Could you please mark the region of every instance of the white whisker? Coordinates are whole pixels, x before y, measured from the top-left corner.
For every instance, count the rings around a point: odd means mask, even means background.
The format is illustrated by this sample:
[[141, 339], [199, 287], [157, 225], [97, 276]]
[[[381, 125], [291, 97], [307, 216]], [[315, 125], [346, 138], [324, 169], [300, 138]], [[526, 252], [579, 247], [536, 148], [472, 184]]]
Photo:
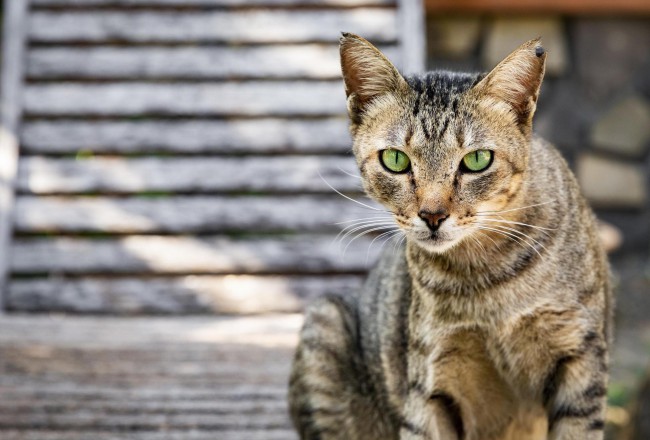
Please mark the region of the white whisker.
[[369, 233], [386, 229], [386, 228], [387, 227], [383, 226], [382, 227], [378, 227], [363, 231], [351, 238], [350, 240], [345, 247], [343, 251], [343, 257], [344, 257], [347, 250], [352, 243], [357, 239]]
[[386, 245], [388, 243], [392, 240], [393, 240], [395, 236], [399, 235], [401, 232], [402, 236], [399, 240], [395, 239], [394, 242], [396, 242], [402, 239], [403, 238], [405, 238], [405, 234], [403, 230], [399, 229], [397, 229], [395, 234], [389, 237], [385, 240], [384, 241], [381, 246], [379, 252], [381, 252]]
[[476, 230], [476, 232], [477, 232], [483, 236], [484, 236], [490, 240], [494, 244], [497, 249], [500, 249], [500, 247], [496, 241], [493, 238], [479, 230]]
[[537, 240], [525, 233], [516, 229], [500, 225], [490, 225], [493, 227], [507, 230], [533, 241], [535, 243], [544, 249], [547, 250], [545, 246]]
[[404, 234], [400, 239], [396, 241], [394, 245], [393, 252], [396, 252], [397, 250], [406, 239], [407, 237], [406, 233], [404, 233]]
[[351, 224], [348, 225], [342, 228], [342, 231], [344, 231], [354, 227], [359, 226], [377, 224], [382, 224], [380, 223], [394, 225], [396, 224], [391, 220], [393, 219], [377, 219], [375, 220], [371, 220], [361, 221]]
[[555, 202], [555, 200], [551, 200], [546, 202], [535, 204], [517, 208], [509, 209], [510, 210], [490, 211], [479, 211], [476, 213], [477, 215], [487, 213], [504, 213], [516, 211], [530, 208], [544, 205]]
[[392, 220], [392, 217], [384, 215], [375, 215], [377, 216], [370, 217], [360, 218], [348, 220], [343, 221], [334, 223], [334, 224], [339, 225], [356, 222], [358, 221], [373, 220], [381, 219]]
[[[395, 227], [394, 223], [390, 222], [371, 222], [358, 225], [351, 225], [344, 229], [336, 236], [334, 240], [338, 240], [341, 242], [348, 236], [356, 232], [364, 229], [378, 226], [382, 229], [393, 228]], [[346, 232], [345, 230], [349, 228], [353, 228]], [[344, 232], [346, 233], [339, 239], [339, 238]]]
[[384, 232], [373, 239], [369, 245], [368, 248], [366, 255], [366, 265], [368, 262], [369, 256], [371, 248], [375, 241], [383, 237], [387, 237], [385, 241], [389, 241], [390, 237], [400, 232], [399, 228], [394, 230], [392, 230], [385, 232]]
[[477, 238], [471, 235], [469, 237], [482, 249], [484, 253], [487, 253], [486, 249], [483, 246]]
[[363, 178], [360, 175], [352, 173], [349, 172], [340, 167], [337, 167], [340, 171], [349, 176], [354, 177], [359, 179]]
[[376, 240], [381, 238], [382, 237], [388, 235], [386, 234], [391, 234], [396, 232], [400, 230], [398, 229], [392, 229], [392, 230], [385, 232], [384, 232], [373, 239], [370, 244], [369, 246], [369, 250], [370, 248]]
[[377, 208], [358, 201], [342, 193], [335, 188], [328, 182], [322, 176], [319, 171], [319, 176], [323, 181], [329, 187], [338, 194], [346, 199], [358, 204], [368, 209], [370, 209], [374, 211], [385, 212], [389, 212], [389, 211], [382, 209]]
[[489, 221], [501, 223], [512, 224], [524, 226], [529, 227], [540, 230], [541, 231], [554, 231], [558, 229], [556, 228], [550, 228], [533, 225], [521, 222], [513, 221], [502, 219], [497, 219], [485, 217], [481, 217], [482, 222], [483, 221]]
[[483, 230], [492, 231], [511, 238], [514, 241], [522, 245], [523, 246], [524, 244], [531, 248], [542, 258], [544, 257], [541, 254], [531, 243], [520, 237], [514, 234], [501, 230], [488, 227], [482, 225], [476, 227]]

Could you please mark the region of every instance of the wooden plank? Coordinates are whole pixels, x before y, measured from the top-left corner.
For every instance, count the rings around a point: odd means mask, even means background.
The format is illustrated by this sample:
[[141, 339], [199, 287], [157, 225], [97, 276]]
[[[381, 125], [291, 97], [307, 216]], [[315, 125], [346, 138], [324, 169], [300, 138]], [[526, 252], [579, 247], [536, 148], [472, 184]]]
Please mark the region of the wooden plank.
[[[72, 316], [52, 315], [47, 321], [38, 315], [12, 314], [3, 318], [0, 339], [4, 345], [13, 347], [17, 341], [27, 345], [47, 345], [75, 347], [81, 350], [100, 350], [108, 348], [134, 345], [133, 338], [141, 349], [157, 350], [159, 345], [171, 342], [177, 347], [179, 338], [184, 338], [180, 343], [186, 347], [191, 347], [187, 341], [188, 329], [208, 329], [209, 338], [193, 338], [192, 343], [207, 342], [217, 344], [227, 337], [216, 337], [215, 333], [234, 323], [228, 337], [239, 336], [234, 339], [244, 344], [243, 337], [252, 338], [248, 342], [261, 343], [259, 337], [262, 333], [271, 338], [287, 337], [287, 344], [297, 344], [296, 336], [302, 322], [301, 315], [291, 314], [256, 315], [251, 317], [211, 316], [156, 317]], [[218, 384], [208, 390], [202, 387], [184, 387], [177, 384], [167, 387], [151, 387], [143, 385], [132, 388], [120, 389], [98, 382], [81, 385], [66, 381], [52, 381], [46, 376], [33, 377], [28, 381], [16, 381], [16, 377], [5, 374], [0, 377], [3, 392], [0, 397], [7, 400], [21, 399], [87, 402], [106, 402], [126, 400], [133, 402], [197, 402], [250, 400], [255, 401], [271, 401], [286, 399], [287, 391], [285, 382]], [[126, 331], [133, 331], [129, 338], [121, 335]], [[65, 325], [59, 323], [60, 318], [70, 322]], [[74, 331], [86, 332], [75, 337]], [[41, 331], [51, 331], [50, 335], [43, 335]], [[55, 321], [54, 328], [48, 321]], [[25, 333], [25, 326], [31, 330]], [[106, 335], [109, 330], [115, 334]], [[247, 331], [242, 331], [245, 324]]]
[[[188, 79], [248, 79], [293, 78], [338, 79], [341, 75], [338, 45], [302, 45], [241, 46], [237, 47], [113, 47], [33, 48], [28, 52], [27, 65], [27, 75], [34, 79], [157, 79], [161, 78]], [[399, 66], [399, 53], [394, 46], [383, 46], [382, 51]]]
[[[115, 376], [127, 374], [133, 377], [156, 376], [156, 380], [176, 376], [180, 379], [194, 378], [199, 380], [202, 375], [205, 379], [214, 380], [217, 376], [230, 375], [237, 372], [236, 358], [243, 360], [260, 359], [260, 353], [247, 353], [245, 343], [231, 343], [225, 340], [221, 347], [228, 350], [231, 357], [229, 362], [218, 362], [223, 354], [219, 350], [207, 349], [202, 353], [195, 349], [172, 343], [168, 346], [157, 344], [149, 346], [121, 348], [117, 347], [105, 347], [103, 351], [89, 349], [96, 352], [81, 364], [64, 365], [66, 361], [74, 360], [80, 348], [74, 347], [50, 345], [52, 357], [59, 361], [59, 365], [50, 365], [48, 370], [48, 363], [31, 350], [32, 344], [19, 342], [10, 347], [3, 348], [4, 359], [15, 359], [14, 375], [23, 372], [40, 373], [79, 377], [105, 374]], [[255, 364], [248, 373], [257, 372], [266, 368], [275, 375], [275, 379], [282, 379], [288, 362], [284, 359], [271, 362], [266, 366]], [[134, 364], [144, 364], [140, 370], [133, 370]], [[207, 412], [200, 409], [189, 413], [204, 414]], [[222, 411], [215, 414], [230, 414], [234, 411]], [[97, 382], [103, 383], [105, 377], [97, 379]], [[282, 346], [283, 351], [290, 352], [288, 348]], [[192, 368], [181, 369], [182, 364]], [[152, 413], [165, 413], [166, 411], [154, 411]], [[263, 403], [268, 403], [272, 399], [265, 399]]]
[[342, 118], [321, 118], [314, 120], [264, 118], [249, 120], [230, 119], [226, 120], [122, 121], [118, 122], [102, 121], [98, 122], [67, 120], [51, 121], [26, 121], [21, 131], [22, 149], [28, 153], [75, 153], [81, 150], [99, 153], [131, 153], [144, 154], [149, 152], [200, 153], [316, 153], [320, 152], [335, 153], [347, 153], [351, 151], [351, 142], [346, 119]]
[[33, 5], [39, 7], [86, 7], [109, 6], [113, 7], [122, 6], [136, 6], [140, 7], [147, 6], [160, 6], [183, 7], [195, 6], [208, 7], [254, 7], [299, 6], [336, 7], [384, 6], [391, 6], [395, 4], [395, 0], [30, 0]]
[[329, 294], [346, 294], [354, 292], [360, 287], [363, 278], [355, 275], [326, 277], [322, 276], [265, 276], [243, 275], [211, 276], [193, 275], [195, 276], [155, 278], [121, 277], [117, 278], [96, 277], [82, 278], [53, 277], [36, 279], [14, 279], [10, 284], [7, 296], [7, 309], [20, 312], [60, 312], [114, 314], [177, 314], [200, 313], [245, 314], [288, 312], [299, 312], [310, 299]]
[[41, 414], [33, 412], [28, 414], [18, 415], [8, 415], [0, 414], [0, 426], [7, 426], [26, 429], [50, 428], [55, 429], [59, 428], [129, 430], [159, 430], [167, 425], [177, 429], [209, 429], [214, 430], [231, 429], [290, 429], [288, 414], [258, 414], [253, 417], [249, 415], [238, 416], [212, 415], [148, 415], [144, 417], [137, 415], [103, 415], [99, 418], [97, 414], [82, 413], [72, 414]]
[[[206, 430], [192, 429], [188, 430], [168, 429], [161, 431], [128, 432], [128, 440], [213, 440], [217, 439], [222, 440], [297, 440], [298, 436], [293, 429], [280, 429], [244, 430]], [[45, 430], [41, 429], [9, 430], [0, 429], [0, 436], [5, 440], [86, 440], [90, 439], [97, 440], [125, 440], [124, 432], [116, 432], [92, 430], [67, 429]]]
[[[335, 195], [242, 196], [163, 196], [157, 195], [138, 197], [55, 197], [23, 196], [18, 198], [14, 215], [15, 230], [22, 233], [49, 232], [92, 232], [104, 234], [111, 233], [209, 233], [228, 231], [251, 233], [286, 231], [339, 231], [343, 226], [337, 223], [362, 218], [389, 220], [389, 215], [381, 211], [375, 211]], [[366, 198], [360, 197], [369, 206], [378, 206]]]
[[35, 48], [29, 51], [27, 62], [27, 73], [29, 77], [37, 79], [57, 78], [122, 79], [137, 78], [141, 79], [174, 78], [206, 79], [297, 78], [335, 79], [341, 77], [338, 47], [331, 45], [311, 45], [290, 45], [238, 47], [119, 47], [63, 48]]
[[[230, 317], [138, 318], [51, 316], [45, 319], [24, 315], [11, 315], [0, 320], [0, 403], [0, 439], [64, 440], [109, 439], [172, 440], [243, 439], [286, 440], [294, 438], [286, 410], [286, 385], [298, 331], [302, 322], [302, 316], [282, 314], [253, 317]], [[187, 385], [187, 377], [218, 370], [239, 372], [232, 382], [216, 381]], [[275, 372], [271, 375], [263, 373], [269, 367]]]
[[224, 10], [187, 12], [183, 11], [104, 11], [100, 13], [91, 11], [33, 11], [29, 18], [29, 38], [31, 42], [48, 43], [65, 43], [80, 42], [103, 43], [109, 42], [164, 43], [209, 42], [239, 43], [306, 42], [338, 42], [341, 30], [357, 33], [376, 42], [392, 42], [396, 40], [394, 9], [389, 8], [358, 8], [349, 10], [243, 10], [230, 11]]
[[[0, 400], [0, 409], [3, 414], [25, 414], [31, 411], [40, 412], [48, 414], [63, 413], [77, 411], [97, 411], [107, 414], [208, 414], [245, 414], [254, 415], [260, 413], [286, 413], [286, 403], [284, 399], [268, 400], [220, 400], [193, 402], [189, 401], [169, 401], [165, 402], [149, 401], [135, 401], [124, 399], [109, 401], [79, 401], [73, 398], [63, 399], [58, 399], [56, 403], [45, 401], [36, 401], [32, 398], [24, 397], [15, 397], [10, 400]], [[177, 368], [180, 366], [171, 364]]]
[[127, 159], [111, 157], [93, 157], [84, 160], [35, 156], [27, 156], [20, 161], [17, 179], [17, 190], [23, 193], [40, 194], [87, 193], [101, 193], [182, 192], [186, 193], [227, 192], [332, 192], [330, 185], [341, 191], [362, 192], [361, 182], [354, 159], [350, 157], [330, 156], [214, 157], [152, 157]]
[[[255, 401], [260, 407], [260, 414], [277, 415], [277, 411], [262, 411], [272, 400], [277, 402], [279, 395], [272, 398], [258, 398], [255, 394], [234, 392], [241, 384], [256, 385], [262, 390], [270, 385], [285, 386], [297, 337], [296, 326], [300, 316], [283, 314], [285, 321], [273, 330], [255, 319], [239, 321], [233, 316], [228, 322], [218, 321], [207, 323], [190, 319], [187, 324], [171, 325], [181, 333], [169, 337], [169, 330], [157, 334], [146, 328], [140, 336], [128, 335], [127, 329], [139, 328], [144, 322], [136, 326], [129, 325], [117, 330], [111, 321], [96, 326], [88, 325], [73, 326], [79, 328], [90, 328], [88, 336], [78, 337], [69, 336], [71, 329], [58, 329], [55, 338], [40, 335], [18, 338], [0, 348], [2, 360], [12, 366], [10, 371], [2, 372], [16, 379], [26, 375], [35, 378], [44, 378], [48, 381], [58, 379], [60, 384], [86, 384], [158, 389], [168, 386], [215, 389], [210, 401], [238, 402]], [[177, 424], [191, 423], [193, 417], [198, 423], [207, 425], [211, 422], [202, 418], [209, 415], [222, 429], [225, 424], [218, 418], [232, 419], [227, 423], [241, 428], [254, 427], [245, 420], [251, 416], [242, 411], [223, 413], [197, 411], [163, 412], [150, 415], [178, 417]], [[46, 393], [40, 395], [41, 401], [52, 400], [63, 403], [70, 402], [70, 395], [63, 395], [63, 400]], [[138, 422], [121, 419], [122, 412], [114, 412], [115, 418], [110, 424], [127, 424]], [[113, 335], [99, 336], [93, 345], [90, 335], [113, 330]], [[218, 397], [218, 389], [231, 388], [231, 396]], [[61, 415], [77, 411], [74, 404], [68, 411], [58, 411]], [[3, 384], [3, 391], [13, 386]], [[158, 324], [153, 322], [150, 327], [157, 328]], [[45, 346], [48, 355], [43, 356]], [[145, 420], [149, 414], [143, 414]]]
[[280, 82], [252, 81], [239, 83], [226, 82], [220, 83], [119, 83], [97, 84], [71, 83], [34, 84], [25, 86], [24, 99], [25, 114], [34, 115], [63, 116], [69, 115], [84, 116], [137, 115], [157, 115], [180, 116], [187, 115], [208, 116], [223, 116], [244, 115], [249, 116], [298, 115], [343, 115], [346, 111], [345, 95], [341, 81], [320, 81], [316, 82], [302, 81]]
[[[254, 355], [244, 353], [245, 347], [240, 345], [235, 348], [229, 348], [229, 362], [224, 362], [223, 351], [217, 355], [186, 361], [169, 361], [163, 358], [139, 357], [133, 358], [129, 352], [111, 350], [103, 356], [99, 353], [93, 353], [94, 357], [88, 356], [81, 358], [78, 349], [67, 350], [51, 349], [50, 356], [54, 361], [49, 365], [36, 356], [31, 356], [29, 348], [9, 349], [2, 350], [3, 358], [11, 361], [15, 368], [15, 373], [46, 375], [83, 383], [97, 381], [127, 385], [132, 384], [150, 384], [164, 385], [176, 383], [188, 386], [210, 386], [217, 383], [235, 383], [243, 380], [280, 382], [286, 379], [292, 350], [287, 349], [275, 351], [282, 355], [281, 362], [269, 360], [261, 347], [260, 352]], [[151, 429], [147, 422], [137, 425], [139, 419], [151, 419], [170, 417], [176, 418], [175, 426], [186, 429], [188, 424], [195, 423], [199, 426], [223, 429], [228, 427], [257, 428], [264, 426], [247, 424], [246, 419], [250, 418], [251, 414], [227, 414], [184, 411], [177, 413], [147, 413], [142, 415], [119, 412], [102, 414], [106, 424], [124, 428], [132, 424], [142, 429]], [[8, 425], [7, 421], [11, 421], [10, 414], [3, 412], [0, 421], [0, 426]], [[243, 372], [237, 363], [255, 362]], [[68, 416], [67, 412], [50, 413], [38, 412], [42, 415]], [[278, 416], [277, 412], [265, 412], [269, 417]], [[82, 414], [89, 415], [89, 411], [81, 410]], [[97, 363], [97, 358], [102, 359], [102, 365]], [[190, 354], [180, 351], [176, 355]]]
[[14, 203], [14, 187], [17, 169], [19, 144], [17, 136], [22, 114], [21, 104], [22, 100], [25, 44], [26, 36], [27, 0], [4, 1], [2, 40], [2, 67], [0, 71], [0, 316], [4, 310], [4, 296], [7, 280], [7, 272], [9, 264], [12, 230], [12, 218]]
[[17, 274], [50, 273], [82, 274], [87, 273], [123, 274], [136, 273], [163, 274], [186, 274], [191, 273], [214, 274], [310, 273], [363, 272], [370, 267], [382, 245], [380, 239], [373, 243], [371, 237], [363, 236], [352, 242], [345, 241], [340, 246], [332, 235], [302, 235], [236, 239], [220, 236], [212, 237], [154, 236], [131, 235], [124, 237], [100, 239], [67, 238], [17, 238], [13, 247], [12, 270]]
[[435, 14], [458, 13], [529, 13], [564, 14], [586, 15], [629, 14], [637, 15], [641, 14], [646, 15], [650, 14], [650, 3], [646, 0], [622, 0], [614, 2], [607, 0], [574, 0], [570, 1], [556, 0], [424, 0], [427, 13]]
[[[106, 317], [53, 315], [48, 319], [23, 314], [6, 316], [0, 322], [0, 346], [3, 350], [18, 346], [46, 345], [53, 348], [67, 348], [101, 353], [113, 350], [129, 350], [134, 355], [143, 350], [148, 350], [154, 353], [166, 347], [173, 352], [181, 350], [183, 355], [188, 350], [198, 355], [218, 352], [220, 348], [225, 353], [232, 349], [244, 349], [246, 345], [273, 348], [272, 340], [276, 342], [276, 347], [292, 349], [297, 342], [297, 334], [303, 322], [301, 314], [284, 314], [236, 317], [223, 316], [173, 317]], [[243, 396], [248, 399], [257, 396], [261, 398], [278, 399], [286, 395], [286, 384], [271, 382], [264, 385], [241, 383], [234, 385], [222, 385], [210, 390], [204, 388], [166, 387], [152, 387], [140, 386], [133, 389], [117, 390], [98, 381], [79, 387], [64, 381], [47, 385], [43, 382], [47, 377], [34, 377], [32, 382], [9, 387], [8, 383], [2, 382], [8, 393], [12, 391], [51, 398], [62, 396], [76, 396], [81, 400], [89, 398], [128, 399], [157, 401], [180, 400], [196, 401], [208, 399], [236, 399]], [[30, 357], [38, 358], [38, 352], [31, 352]], [[41, 362], [46, 363], [48, 359], [41, 357]], [[3, 392], [0, 397], [11, 395]], [[270, 358], [274, 363], [281, 360]], [[6, 377], [2, 373], [0, 381]], [[254, 350], [249, 353], [255, 356]]]

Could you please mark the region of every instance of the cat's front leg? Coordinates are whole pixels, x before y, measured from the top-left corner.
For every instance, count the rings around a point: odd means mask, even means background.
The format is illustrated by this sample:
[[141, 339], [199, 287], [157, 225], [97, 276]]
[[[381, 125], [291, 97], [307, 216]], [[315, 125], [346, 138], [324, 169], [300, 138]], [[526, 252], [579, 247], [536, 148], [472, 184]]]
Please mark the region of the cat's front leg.
[[400, 440], [460, 440], [463, 434], [462, 422], [452, 400], [444, 394], [431, 394], [423, 393], [420, 388], [416, 386], [411, 391], [405, 407], [406, 411], [401, 421], [400, 432]]
[[581, 356], [564, 358], [559, 360], [555, 368], [555, 377], [550, 377], [545, 392], [548, 398], [549, 440], [602, 440], [604, 436], [606, 402], [607, 368], [606, 350], [603, 341]]

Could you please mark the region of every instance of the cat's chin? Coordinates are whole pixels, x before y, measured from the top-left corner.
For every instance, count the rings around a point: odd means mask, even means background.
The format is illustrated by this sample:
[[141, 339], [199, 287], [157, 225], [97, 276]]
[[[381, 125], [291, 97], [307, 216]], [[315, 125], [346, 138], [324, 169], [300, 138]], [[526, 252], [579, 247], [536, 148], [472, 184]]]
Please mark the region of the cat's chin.
[[425, 238], [418, 237], [413, 240], [418, 246], [427, 251], [433, 253], [437, 254], [441, 254], [446, 252], [455, 247], [458, 242], [458, 240], [451, 239], [438, 236], [423, 237]]

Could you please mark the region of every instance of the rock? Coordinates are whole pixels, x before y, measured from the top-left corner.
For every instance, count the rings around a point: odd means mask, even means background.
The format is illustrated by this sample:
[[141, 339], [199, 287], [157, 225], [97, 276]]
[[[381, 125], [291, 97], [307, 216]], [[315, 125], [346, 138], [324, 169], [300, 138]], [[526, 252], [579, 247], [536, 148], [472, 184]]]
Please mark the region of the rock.
[[435, 60], [441, 57], [446, 58], [463, 58], [470, 57], [474, 52], [477, 47], [480, 35], [481, 25], [479, 17], [466, 16], [460, 17], [445, 17], [435, 16], [427, 19], [427, 33], [428, 37], [427, 46], [429, 59]]
[[584, 154], [577, 158], [577, 174], [580, 185], [585, 196], [595, 207], [610, 208], [626, 208], [641, 209], [645, 206], [646, 197], [645, 176], [639, 167], [629, 164], [589, 154]]
[[566, 70], [568, 63], [566, 39], [563, 25], [560, 18], [536, 18], [514, 17], [503, 17], [493, 20], [489, 25], [482, 58], [485, 69], [491, 69], [506, 56], [522, 43], [537, 37], [542, 37], [542, 42], [548, 53], [546, 64], [546, 74], [551, 75], [560, 75]]
[[542, 85], [541, 92], [533, 124], [534, 130], [543, 137], [562, 149], [564, 153], [570, 152], [571, 156], [585, 147], [584, 137], [586, 129], [593, 117], [593, 108], [585, 104], [583, 96], [576, 91], [576, 87], [573, 81], [564, 77], [554, 79], [549, 77]]
[[626, 430], [624, 438], [630, 440], [645, 440], [650, 438], [650, 373], [646, 373], [645, 379], [642, 384], [633, 406], [632, 422]]
[[620, 91], [622, 87], [635, 83], [638, 75], [647, 76], [643, 71], [650, 60], [650, 53], [647, 49], [650, 45], [650, 28], [646, 19], [638, 19], [622, 18], [612, 19], [583, 17], [575, 21], [572, 27], [572, 34], [575, 62], [578, 83], [593, 101], [604, 103], [611, 99], [612, 94]]
[[608, 254], [609, 253], [616, 251], [621, 245], [623, 241], [623, 236], [620, 230], [615, 226], [609, 223], [599, 220], [597, 224], [598, 228], [598, 232], [604, 248]]
[[591, 131], [591, 140], [594, 146], [599, 149], [632, 157], [639, 157], [644, 155], [650, 135], [650, 105], [644, 100], [636, 96], [632, 96], [616, 104], [596, 122]]
[[597, 209], [597, 215], [598, 219], [611, 224], [618, 228], [623, 234], [623, 241], [618, 251], [618, 255], [630, 254], [634, 253], [639, 254], [647, 253], [649, 249], [650, 239], [650, 210], [646, 209], [642, 212], [635, 210], [617, 210]]
[[641, 92], [647, 100], [650, 100], [650, 58], [649, 56], [644, 66], [641, 67], [636, 73], [635, 88]]

